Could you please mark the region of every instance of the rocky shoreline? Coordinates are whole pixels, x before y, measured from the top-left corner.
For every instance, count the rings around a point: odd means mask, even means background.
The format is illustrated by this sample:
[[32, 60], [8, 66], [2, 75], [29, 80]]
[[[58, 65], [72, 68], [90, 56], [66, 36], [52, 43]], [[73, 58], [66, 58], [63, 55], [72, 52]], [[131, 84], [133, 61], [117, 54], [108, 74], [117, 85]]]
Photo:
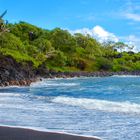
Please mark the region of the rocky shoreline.
[[5, 56], [0, 54], [0, 86], [11, 86], [15, 85], [22, 86], [28, 86], [32, 83], [30, 82], [35, 82], [37, 79], [35, 75], [35, 72], [33, 68], [33, 64], [29, 62], [24, 65], [21, 64], [17, 62], [10, 56]]
[[42, 79], [40, 78], [68, 78], [84, 76], [87, 77], [104, 77], [116, 75], [140, 75], [140, 71], [126, 72], [127, 71], [119, 72], [110, 72], [106, 71], [94, 72], [60, 72], [50, 71], [45, 68], [41, 66], [37, 69], [34, 69], [33, 64], [30, 62], [24, 64], [26, 65], [21, 64], [17, 62], [10, 56], [8, 56], [0, 55], [0, 85], [1, 87], [10, 86], [15, 86], [13, 85], [22, 86], [29, 86], [32, 82], [36, 82], [37, 81]]
[[80, 77], [82, 76], [87, 77], [106, 77], [116, 75], [134, 75], [139, 76], [140, 74], [140, 72], [52, 72], [54, 73], [50, 72], [48, 74], [43, 76], [43, 77], [38, 76], [33, 78], [26, 79], [20, 80], [14, 79], [16, 80], [9, 80], [1, 82], [0, 81], [0, 85], [1, 87], [12, 86], [31, 86], [29, 85], [33, 82], [40, 81], [42, 77], [43, 78], [65, 78]]
[[97, 72], [49, 72], [48, 75], [44, 75], [43, 78], [66, 78], [79, 77], [83, 76], [84, 77], [106, 77], [116, 75], [129, 75], [140, 76], [140, 71], [126, 72], [128, 71], [115, 72], [101, 71]]

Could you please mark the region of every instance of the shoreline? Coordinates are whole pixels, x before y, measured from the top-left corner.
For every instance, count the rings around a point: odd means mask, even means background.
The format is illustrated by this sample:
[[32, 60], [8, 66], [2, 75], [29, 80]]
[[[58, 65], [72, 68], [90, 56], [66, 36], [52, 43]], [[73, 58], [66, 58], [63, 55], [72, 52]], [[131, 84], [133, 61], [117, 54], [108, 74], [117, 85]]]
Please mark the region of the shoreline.
[[116, 75], [133, 75], [140, 76], [140, 71], [129, 71], [131, 72], [126, 71], [114, 72], [108, 71], [104, 71], [88, 72], [84, 71], [70, 72], [57, 72], [53, 70], [49, 70], [45, 67], [43, 65], [38, 67], [39, 68], [35, 68], [31, 62], [27, 62], [26, 64], [19, 63], [14, 59], [10, 56], [5, 56], [1, 54], [0, 55], [0, 87], [15, 86], [30, 86], [31, 83], [34, 82], [40, 81], [43, 78], [66, 78], [81, 77], [106, 77]]
[[0, 139], [5, 140], [26, 140], [24, 139], [29, 140], [64, 140], [62, 139], [67, 140], [101, 140], [101, 138], [94, 136], [87, 136], [75, 134], [68, 133], [62, 132], [56, 132], [44, 130], [39, 130], [34, 128], [22, 127], [0, 125]]
[[67, 78], [82, 77], [108, 77], [117, 75], [120, 76], [124, 75], [127, 76], [140, 76], [140, 71], [127, 72], [123, 71], [125, 72], [109, 72], [103, 71], [101, 72], [47, 72], [45, 75], [41, 76], [37, 75], [33, 77], [35, 78], [28, 78], [21, 80], [16, 80], [18, 79], [12, 80], [8, 80], [1, 82], [0, 83], [0, 87], [15, 86], [30, 86], [32, 82], [42, 81], [42, 78], [47, 78], [51, 79], [56, 78]]

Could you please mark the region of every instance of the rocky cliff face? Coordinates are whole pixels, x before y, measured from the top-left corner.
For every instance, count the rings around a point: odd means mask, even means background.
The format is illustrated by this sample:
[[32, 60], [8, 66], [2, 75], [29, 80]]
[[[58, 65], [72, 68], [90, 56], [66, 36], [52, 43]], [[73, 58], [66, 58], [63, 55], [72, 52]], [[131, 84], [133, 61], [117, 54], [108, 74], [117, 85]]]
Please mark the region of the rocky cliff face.
[[5, 56], [1, 54], [0, 55], [0, 86], [17, 85], [30, 85], [31, 82], [35, 80], [35, 72], [33, 68], [33, 66], [31, 62], [26, 63], [25, 65], [17, 62], [10, 56]]

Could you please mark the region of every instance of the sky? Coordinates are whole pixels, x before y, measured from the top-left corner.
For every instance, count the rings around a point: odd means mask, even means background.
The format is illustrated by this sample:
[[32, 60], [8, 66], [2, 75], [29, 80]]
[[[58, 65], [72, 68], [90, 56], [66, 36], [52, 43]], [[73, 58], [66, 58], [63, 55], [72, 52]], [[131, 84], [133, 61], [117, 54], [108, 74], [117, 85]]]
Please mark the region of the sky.
[[20, 21], [25, 21], [27, 22], [45, 29], [52, 29], [58, 27], [69, 30], [72, 34], [77, 32], [85, 34], [89, 34], [95, 38], [96, 38], [101, 42], [108, 40], [116, 41], [122, 41], [127, 44], [136, 46], [134, 51], [140, 51], [140, 0], [0, 0], [0, 14], [5, 10], [9, 10], [8, 11], [4, 18], [12, 23], [17, 23]]

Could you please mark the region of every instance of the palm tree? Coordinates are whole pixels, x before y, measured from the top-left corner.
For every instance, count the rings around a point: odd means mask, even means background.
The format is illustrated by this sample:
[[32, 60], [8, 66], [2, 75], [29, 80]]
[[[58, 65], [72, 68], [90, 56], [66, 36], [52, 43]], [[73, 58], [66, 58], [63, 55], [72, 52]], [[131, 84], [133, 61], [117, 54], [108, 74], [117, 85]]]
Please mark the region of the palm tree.
[[3, 19], [3, 18], [7, 12], [7, 10], [3, 12], [0, 16], [0, 35], [4, 32], [9, 32], [9, 28], [8, 30], [6, 27], [7, 21], [5, 25], [5, 23]]

